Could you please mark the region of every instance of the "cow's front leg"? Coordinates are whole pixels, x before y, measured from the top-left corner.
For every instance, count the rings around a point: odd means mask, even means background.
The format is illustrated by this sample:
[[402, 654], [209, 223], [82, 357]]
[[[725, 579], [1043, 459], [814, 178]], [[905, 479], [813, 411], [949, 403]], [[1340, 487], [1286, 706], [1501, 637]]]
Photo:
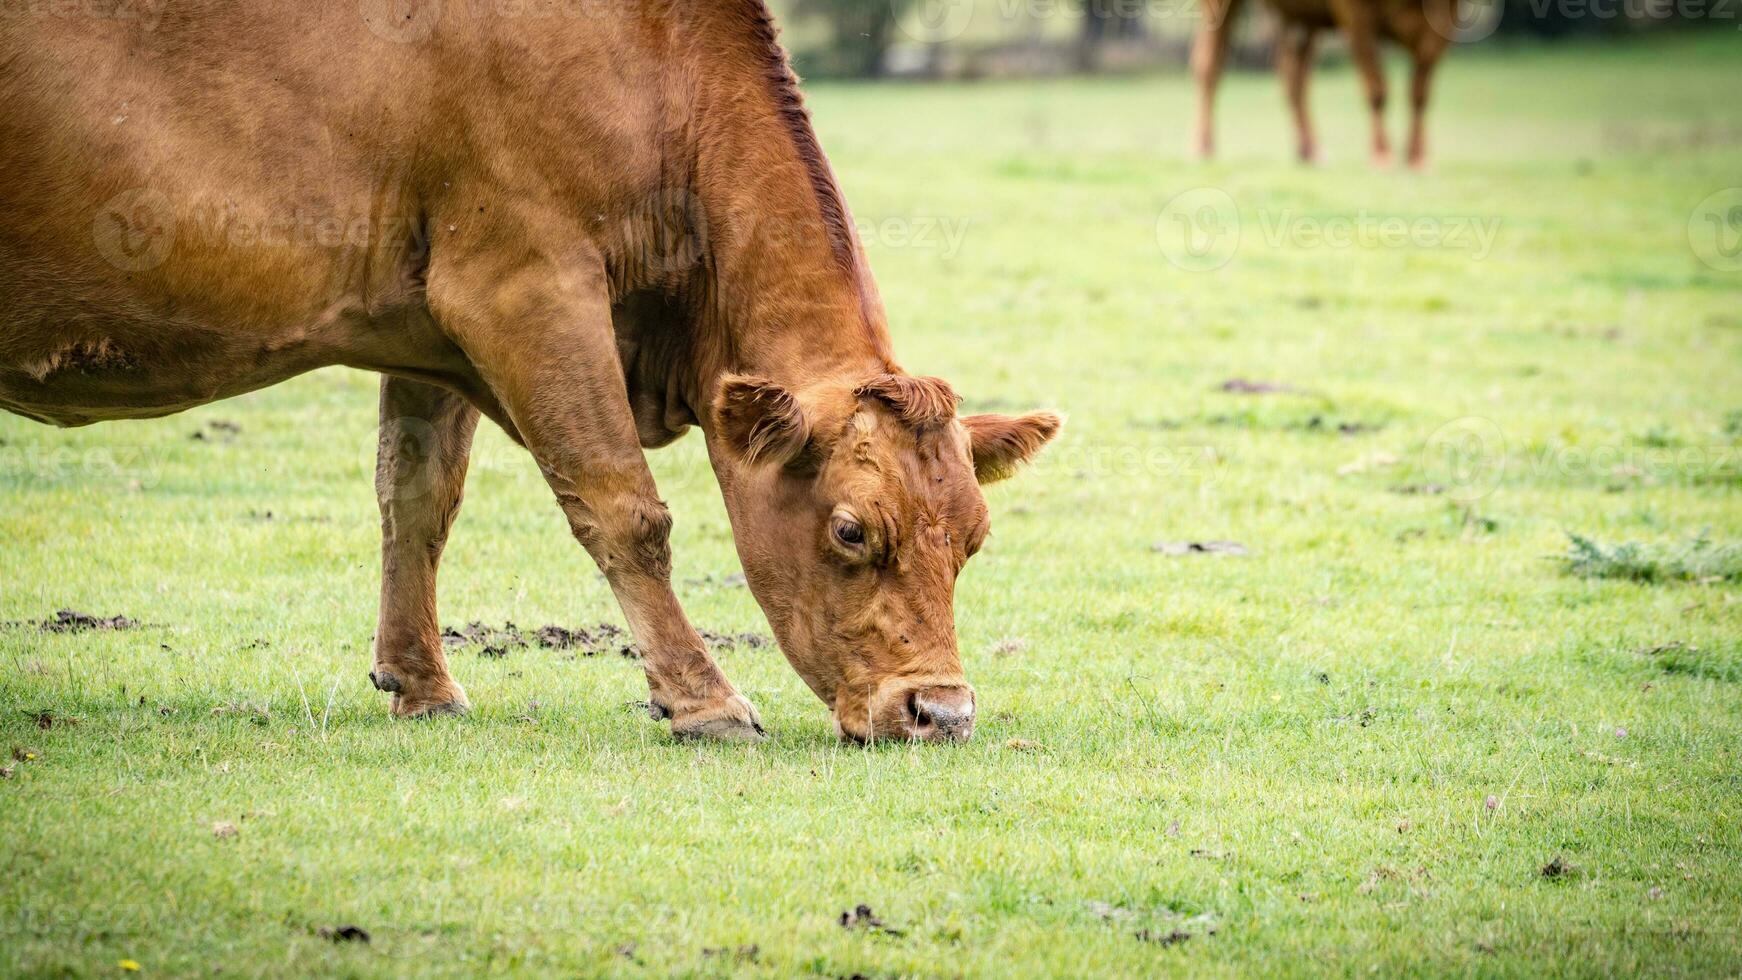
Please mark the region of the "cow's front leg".
[[379, 440], [376, 487], [383, 532], [381, 604], [370, 679], [379, 690], [390, 693], [393, 714], [406, 717], [462, 713], [469, 708], [465, 693], [451, 677], [442, 647], [436, 602], [437, 571], [448, 533], [460, 506], [478, 412], [462, 398], [437, 386], [386, 376], [381, 383]]
[[1236, 17], [1243, 0], [1208, 0], [1203, 5], [1203, 21], [1194, 40], [1190, 57], [1192, 69], [1197, 80], [1199, 97], [1196, 126], [1195, 149], [1200, 158], [1207, 159], [1214, 155], [1215, 141], [1214, 106], [1218, 84], [1228, 56], [1230, 44], [1236, 28]]
[[722, 673], [683, 611], [671, 587], [670, 512], [659, 498], [639, 441], [613, 331], [604, 269], [596, 260], [554, 270], [541, 262], [510, 264], [488, 257], [435, 265], [430, 272], [429, 300], [437, 319], [464, 348], [530, 450], [563, 509], [571, 529], [604, 574], [627, 619], [642, 656], [655, 718], [669, 718], [677, 736], [755, 739], [764, 734], [756, 711]]

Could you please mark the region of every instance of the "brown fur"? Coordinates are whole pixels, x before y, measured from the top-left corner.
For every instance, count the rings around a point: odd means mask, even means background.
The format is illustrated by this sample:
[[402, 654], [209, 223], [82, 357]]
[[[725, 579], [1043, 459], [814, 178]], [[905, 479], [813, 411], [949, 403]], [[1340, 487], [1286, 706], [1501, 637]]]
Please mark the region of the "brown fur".
[[[1410, 54], [1414, 64], [1411, 93], [1411, 120], [1407, 152], [1408, 164], [1419, 169], [1427, 166], [1426, 115], [1433, 73], [1453, 34], [1457, 0], [1266, 0], [1280, 21], [1276, 60], [1296, 126], [1298, 154], [1303, 161], [1316, 161], [1318, 148], [1306, 99], [1306, 86], [1318, 34], [1323, 29], [1341, 29], [1347, 37], [1349, 52], [1366, 88], [1372, 123], [1372, 158], [1377, 165], [1388, 165], [1392, 154], [1383, 118], [1388, 94], [1378, 46], [1382, 39], [1394, 40]], [[1243, 0], [1206, 0], [1203, 19], [1192, 53], [1193, 66], [1200, 85], [1197, 149], [1205, 157], [1214, 151], [1214, 97]]]
[[[667, 0], [587, 6], [583, 17], [539, 16], [458, 0], [387, 18], [400, 4], [333, 0], [293, 4], [191, 0], [162, 7], [156, 20], [28, 17], [0, 19], [0, 205], [14, 219], [0, 224], [0, 408], [61, 425], [168, 414], [336, 364], [382, 372], [378, 494], [383, 531], [381, 611], [371, 678], [403, 716], [465, 709], [441, 651], [434, 585], [443, 548], [461, 503], [472, 434], [481, 413], [530, 450], [576, 536], [605, 574], [642, 649], [654, 708], [682, 735], [755, 736], [760, 721], [709, 656], [670, 588], [670, 519], [641, 453], [699, 425], [706, 437], [748, 579], [791, 661], [850, 737], [961, 738], [971, 731], [973, 700], [957, 657], [950, 601], [955, 576], [986, 533], [976, 472], [1005, 471], [1037, 450], [1058, 427], [1051, 417], [955, 419], [955, 397], [942, 382], [907, 377], [893, 361], [883, 309], [842, 199], [761, 0]], [[839, 539], [847, 513], [864, 522], [865, 554]]]
[[948, 383], [933, 377], [917, 377], [895, 374], [884, 374], [866, 381], [854, 392], [860, 397], [877, 399], [892, 409], [903, 423], [915, 427], [925, 427], [945, 424], [956, 417], [956, 410], [960, 400]]

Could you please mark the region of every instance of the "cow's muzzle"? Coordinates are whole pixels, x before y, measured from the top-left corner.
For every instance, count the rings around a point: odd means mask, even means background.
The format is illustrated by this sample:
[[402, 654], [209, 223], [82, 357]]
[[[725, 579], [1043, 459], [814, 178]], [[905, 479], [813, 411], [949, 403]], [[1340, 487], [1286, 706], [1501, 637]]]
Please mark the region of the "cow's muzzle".
[[868, 704], [842, 697], [835, 706], [835, 729], [839, 737], [857, 742], [886, 741], [965, 742], [972, 736], [975, 716], [975, 693], [965, 682], [932, 678], [887, 680], [871, 697]]
[[912, 740], [949, 742], [966, 742], [972, 735], [975, 716], [975, 697], [972, 688], [965, 684], [916, 688], [907, 692], [902, 703], [902, 723], [906, 729], [905, 736]]

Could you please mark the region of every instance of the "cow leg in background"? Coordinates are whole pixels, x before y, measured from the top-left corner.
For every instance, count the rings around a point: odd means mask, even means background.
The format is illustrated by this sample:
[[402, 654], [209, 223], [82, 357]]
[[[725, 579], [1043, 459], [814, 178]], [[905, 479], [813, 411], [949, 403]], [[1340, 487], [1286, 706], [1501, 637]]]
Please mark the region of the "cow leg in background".
[[1387, 89], [1379, 45], [1377, 14], [1365, 0], [1332, 0], [1332, 10], [1339, 24], [1345, 32], [1350, 56], [1361, 76], [1368, 100], [1372, 129], [1372, 159], [1375, 166], [1390, 166], [1391, 150], [1386, 130], [1384, 114], [1387, 98]]
[[1208, 158], [1214, 154], [1214, 106], [1216, 91], [1227, 57], [1242, 0], [1206, 0], [1203, 4], [1203, 21], [1194, 40], [1191, 58], [1193, 70], [1199, 86], [1199, 101], [1195, 150], [1201, 157]]
[[1430, 32], [1430, 36], [1418, 44], [1413, 53], [1414, 61], [1411, 95], [1411, 125], [1407, 152], [1409, 165], [1417, 171], [1427, 168], [1428, 157], [1426, 131], [1426, 114], [1430, 99], [1431, 82], [1439, 59], [1445, 49], [1445, 40]]
[[449, 531], [460, 506], [478, 412], [461, 397], [439, 387], [389, 376], [382, 379], [376, 489], [382, 521], [382, 590], [371, 680], [379, 690], [392, 693], [392, 713], [407, 717], [464, 712], [469, 707], [464, 691], [450, 676], [441, 643], [436, 601], [437, 571]]
[[[642, 655], [656, 718], [670, 718], [675, 735], [756, 739], [763, 734], [757, 714], [720, 670], [681, 608], [671, 586], [670, 513], [660, 498], [643, 454], [616, 345], [603, 263], [593, 258], [580, 267], [551, 268], [534, 258], [504, 261], [493, 255], [445, 260], [438, 252], [429, 274], [429, 304], [439, 324], [460, 344], [519, 432], [565, 512], [571, 531], [598, 564], [623, 610]], [[558, 250], [532, 250], [530, 256], [556, 254]]]
[[1297, 149], [1300, 160], [1305, 163], [1317, 162], [1318, 152], [1307, 100], [1307, 84], [1315, 51], [1317, 36], [1316, 28], [1303, 24], [1286, 24], [1279, 39], [1278, 50], [1278, 68], [1284, 82], [1286, 97], [1294, 117], [1298, 138]]

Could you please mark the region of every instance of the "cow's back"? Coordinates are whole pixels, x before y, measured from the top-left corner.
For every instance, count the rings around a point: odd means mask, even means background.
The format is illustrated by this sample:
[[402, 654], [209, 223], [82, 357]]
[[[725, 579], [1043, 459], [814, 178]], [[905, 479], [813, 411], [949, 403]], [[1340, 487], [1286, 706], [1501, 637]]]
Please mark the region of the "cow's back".
[[600, 213], [608, 201], [658, 180], [655, 111], [634, 86], [652, 71], [639, 24], [617, 4], [589, 5], [587, 20], [512, 13], [507, 5], [449, 4], [436, 23], [393, 18], [394, 3], [320, 0], [291, 4], [183, 0], [140, 4], [138, 16], [32, 13], [0, 20], [0, 206], [10, 219], [0, 225], [0, 406], [63, 424], [172, 411], [270, 383], [323, 364], [420, 368], [455, 356], [421, 312], [421, 269], [432, 249], [486, 248], [516, 221], [547, 220], [521, 207], [561, 196], [575, 212]]
[[1455, 24], [1456, 0], [1266, 0], [1266, 4], [1288, 23], [1323, 29], [1347, 26], [1340, 20], [1353, 14], [1370, 18], [1379, 34], [1414, 50], [1425, 44], [1443, 45], [1447, 38], [1441, 33]]

